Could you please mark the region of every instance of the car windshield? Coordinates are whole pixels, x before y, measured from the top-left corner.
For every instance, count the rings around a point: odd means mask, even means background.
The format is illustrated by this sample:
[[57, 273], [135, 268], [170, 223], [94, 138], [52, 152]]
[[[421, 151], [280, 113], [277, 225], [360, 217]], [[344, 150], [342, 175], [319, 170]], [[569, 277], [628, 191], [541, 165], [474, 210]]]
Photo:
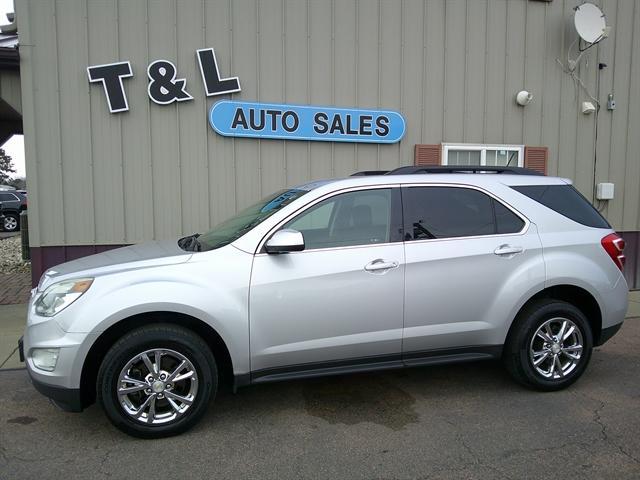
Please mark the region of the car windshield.
[[240, 212], [236, 215], [225, 221], [217, 225], [207, 232], [200, 235], [196, 235], [194, 239], [200, 247], [196, 250], [205, 251], [219, 248], [232, 242], [239, 238], [279, 210], [310, 191], [310, 189], [304, 186], [279, 191], [264, 198], [255, 204]]

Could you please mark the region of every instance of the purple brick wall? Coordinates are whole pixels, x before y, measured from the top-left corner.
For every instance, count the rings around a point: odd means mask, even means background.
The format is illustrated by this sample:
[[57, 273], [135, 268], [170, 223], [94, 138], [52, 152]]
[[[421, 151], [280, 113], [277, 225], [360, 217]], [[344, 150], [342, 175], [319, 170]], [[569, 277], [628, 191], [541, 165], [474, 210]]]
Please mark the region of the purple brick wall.
[[626, 261], [624, 274], [630, 289], [635, 290], [640, 289], [640, 231], [635, 231], [633, 232], [619, 232], [624, 239], [626, 244], [624, 253], [626, 257]]
[[126, 245], [86, 245], [84, 246], [59, 246], [37, 247], [31, 247], [30, 250], [32, 266], [32, 286], [36, 286], [43, 272], [52, 266], [79, 258], [121, 247]]

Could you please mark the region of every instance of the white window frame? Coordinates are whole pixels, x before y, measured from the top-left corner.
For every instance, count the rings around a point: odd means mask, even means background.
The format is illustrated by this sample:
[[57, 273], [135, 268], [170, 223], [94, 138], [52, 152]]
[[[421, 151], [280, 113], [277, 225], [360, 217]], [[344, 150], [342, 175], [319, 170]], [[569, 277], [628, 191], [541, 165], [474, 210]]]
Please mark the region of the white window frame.
[[523, 167], [524, 165], [524, 145], [483, 144], [472, 144], [462, 143], [458, 144], [452, 143], [442, 143], [442, 165], [448, 165], [448, 156], [449, 150], [480, 151], [480, 166], [486, 166], [486, 152], [488, 149], [495, 150], [503, 150], [518, 151], [518, 158], [517, 165], [512, 166]]

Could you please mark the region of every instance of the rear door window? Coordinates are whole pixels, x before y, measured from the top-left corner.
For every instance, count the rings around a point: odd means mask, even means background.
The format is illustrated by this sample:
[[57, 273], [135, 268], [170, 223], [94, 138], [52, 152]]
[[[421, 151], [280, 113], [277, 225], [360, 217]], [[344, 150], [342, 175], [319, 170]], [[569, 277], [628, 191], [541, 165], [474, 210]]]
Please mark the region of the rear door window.
[[521, 231], [524, 226], [524, 221], [512, 211], [488, 195], [475, 189], [456, 187], [424, 186], [426, 187], [403, 187], [403, 204], [405, 224], [405, 240], [417, 240], [515, 233]]
[[532, 186], [516, 186], [510, 187], [562, 215], [576, 222], [589, 227], [610, 229], [611, 227], [598, 211], [591, 205], [587, 199], [583, 196], [571, 185], [536, 185]]

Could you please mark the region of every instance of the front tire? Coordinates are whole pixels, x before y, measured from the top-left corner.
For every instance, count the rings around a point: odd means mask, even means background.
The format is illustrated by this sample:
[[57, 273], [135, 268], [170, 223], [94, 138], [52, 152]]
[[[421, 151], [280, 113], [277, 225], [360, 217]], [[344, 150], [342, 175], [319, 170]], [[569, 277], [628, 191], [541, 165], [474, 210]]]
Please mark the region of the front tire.
[[143, 438], [159, 438], [180, 434], [195, 425], [205, 413], [209, 402], [216, 394], [218, 377], [215, 360], [208, 346], [200, 337], [189, 330], [171, 324], [160, 324], [142, 327], [128, 333], [115, 343], [105, 356], [98, 373], [97, 384], [98, 400], [110, 421], [120, 430], [132, 436]]
[[542, 391], [553, 391], [565, 388], [575, 382], [584, 372], [589, 362], [593, 346], [593, 333], [585, 316], [579, 309], [568, 303], [552, 299], [544, 299], [529, 305], [517, 316], [506, 343], [503, 360], [507, 369], [514, 379], [525, 386]]

